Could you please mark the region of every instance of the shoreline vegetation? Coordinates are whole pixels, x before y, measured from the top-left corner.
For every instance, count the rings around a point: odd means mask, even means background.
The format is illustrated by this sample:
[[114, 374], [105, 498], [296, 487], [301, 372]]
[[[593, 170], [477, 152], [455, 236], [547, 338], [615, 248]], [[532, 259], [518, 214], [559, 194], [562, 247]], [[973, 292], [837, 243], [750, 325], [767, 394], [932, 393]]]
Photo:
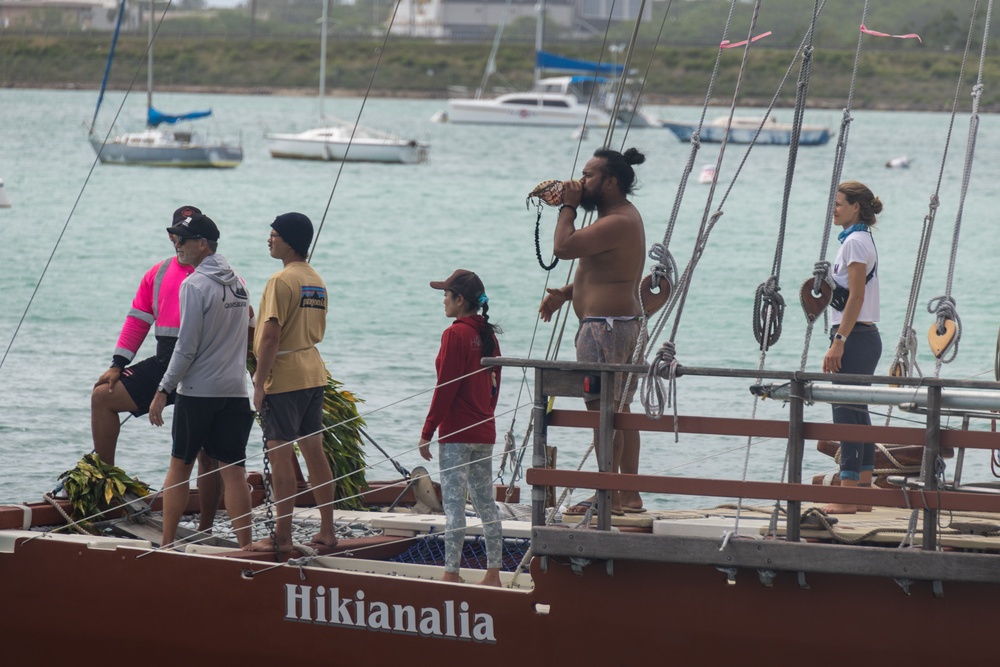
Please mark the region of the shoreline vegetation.
[[[159, 36], [154, 59], [158, 91], [299, 96], [316, 96], [318, 51], [315, 38], [275, 36], [246, 37], [190, 35]], [[370, 85], [371, 97], [434, 99], [470, 96], [479, 84], [487, 59], [482, 44], [394, 38], [384, 53], [378, 71], [372, 75], [381, 41], [354, 37], [333, 38], [328, 54], [328, 95], [333, 96], [364, 96]], [[962, 63], [962, 53], [924, 49], [868, 49], [863, 55], [854, 87], [854, 110], [950, 111], [955, 97], [956, 79]], [[111, 38], [103, 33], [37, 34], [5, 32], [0, 40], [0, 88], [98, 90]], [[659, 47], [650, 63], [650, 48], [637, 48], [632, 67], [645, 79], [643, 94], [647, 105], [703, 105], [718, 47], [702, 46]], [[818, 109], [841, 109], [846, 106], [854, 60], [854, 49], [816, 49], [813, 57], [807, 107]], [[767, 107], [795, 54], [795, 49], [761, 48], [751, 51], [739, 101], [740, 107]], [[526, 42], [505, 45], [485, 94], [528, 89], [532, 83], [534, 46]], [[107, 89], [145, 91], [145, 36], [121, 35]], [[714, 89], [712, 105], [728, 105], [739, 73], [740, 54], [725, 54]], [[969, 61], [959, 96], [959, 112], [971, 110], [971, 90], [977, 79], [978, 58]], [[797, 62], [774, 105], [783, 108], [793, 107], [799, 66]], [[568, 41], [553, 45], [553, 49], [569, 57], [594, 58], [587, 43]], [[980, 112], [1000, 112], [1000, 90], [987, 86], [980, 102]], [[1000, 57], [988, 57], [983, 75], [985, 81], [1000, 79]]]

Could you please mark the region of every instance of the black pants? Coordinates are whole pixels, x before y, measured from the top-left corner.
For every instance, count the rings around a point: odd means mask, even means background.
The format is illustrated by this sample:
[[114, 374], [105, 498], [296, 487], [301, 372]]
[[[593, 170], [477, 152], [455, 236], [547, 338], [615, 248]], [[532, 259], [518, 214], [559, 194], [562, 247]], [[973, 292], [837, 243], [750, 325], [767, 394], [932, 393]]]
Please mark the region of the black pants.
[[[882, 341], [876, 325], [856, 324], [846, 342], [839, 373], [873, 375], [875, 371], [882, 352]], [[840, 454], [840, 478], [858, 480], [862, 470], [872, 470], [874, 466], [875, 443], [846, 441], [842, 440]], [[867, 405], [845, 404], [832, 404], [833, 424], [849, 424], [872, 425]], [[831, 344], [838, 327], [834, 326], [830, 332]]]

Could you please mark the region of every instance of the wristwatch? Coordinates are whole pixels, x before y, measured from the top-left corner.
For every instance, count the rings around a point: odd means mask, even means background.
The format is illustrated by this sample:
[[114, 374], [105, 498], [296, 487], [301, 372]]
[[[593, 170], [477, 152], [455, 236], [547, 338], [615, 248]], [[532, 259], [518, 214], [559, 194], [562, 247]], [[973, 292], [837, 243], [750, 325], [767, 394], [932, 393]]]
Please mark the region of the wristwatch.
[[843, 335], [838, 332], [834, 335], [834, 339], [846, 343], [848, 337]]
[[159, 385], [157, 388], [157, 392], [169, 395], [170, 392], [167, 391], [163, 386], [164, 385]]

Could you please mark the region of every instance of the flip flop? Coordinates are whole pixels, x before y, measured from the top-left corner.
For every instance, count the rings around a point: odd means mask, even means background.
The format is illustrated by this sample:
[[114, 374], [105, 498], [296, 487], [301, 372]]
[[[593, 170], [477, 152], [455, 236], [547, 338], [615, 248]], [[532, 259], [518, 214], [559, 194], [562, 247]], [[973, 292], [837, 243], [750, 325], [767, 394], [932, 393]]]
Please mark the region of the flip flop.
[[644, 507], [639, 508], [623, 507], [622, 509], [625, 514], [639, 514], [647, 512], [647, 509]]

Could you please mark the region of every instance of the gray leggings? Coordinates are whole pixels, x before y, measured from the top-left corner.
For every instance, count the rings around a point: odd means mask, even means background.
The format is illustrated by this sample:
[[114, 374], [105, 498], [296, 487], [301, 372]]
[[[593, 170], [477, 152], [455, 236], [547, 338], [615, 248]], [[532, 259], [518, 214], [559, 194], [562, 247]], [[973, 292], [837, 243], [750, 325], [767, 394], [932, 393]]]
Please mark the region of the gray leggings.
[[445, 547], [445, 572], [459, 573], [465, 534], [466, 520], [465, 511], [467, 494], [471, 497], [472, 503], [483, 523], [483, 532], [486, 540], [487, 568], [500, 569], [502, 562], [502, 531], [497, 508], [493, 496], [492, 473], [492, 444], [439, 443], [439, 457], [441, 473], [441, 488], [446, 520]]

